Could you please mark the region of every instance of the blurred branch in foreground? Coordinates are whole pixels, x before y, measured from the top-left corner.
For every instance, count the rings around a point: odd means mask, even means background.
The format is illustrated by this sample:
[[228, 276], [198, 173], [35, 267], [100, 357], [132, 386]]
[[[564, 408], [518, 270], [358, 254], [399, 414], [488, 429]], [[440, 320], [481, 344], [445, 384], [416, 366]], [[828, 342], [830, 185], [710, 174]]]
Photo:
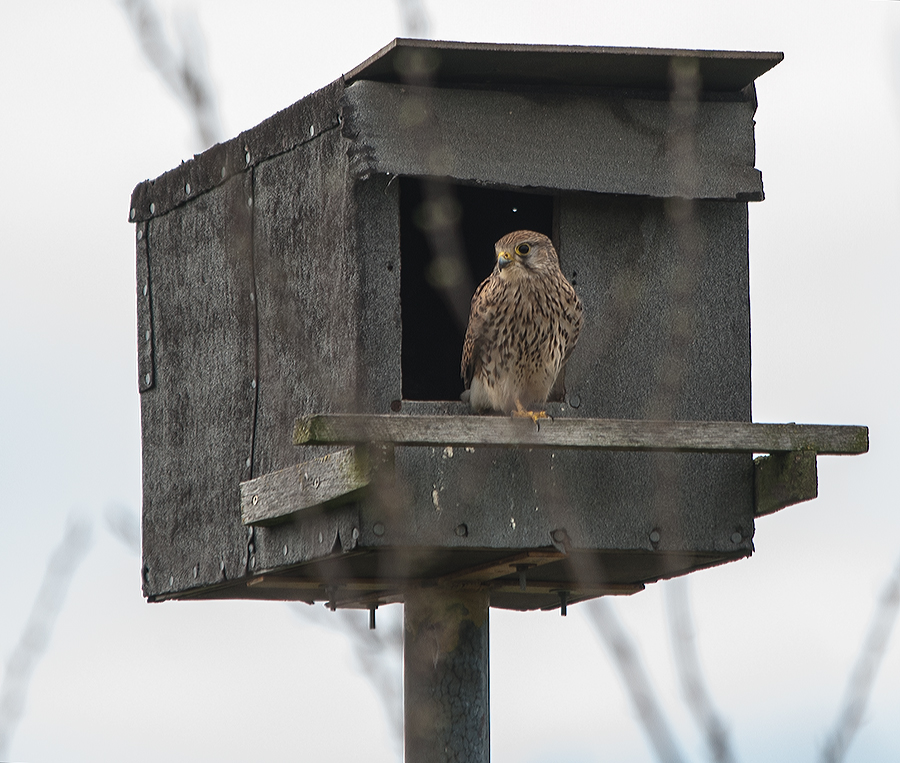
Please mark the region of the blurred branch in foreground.
[[402, 617], [397, 616], [403, 607], [379, 608], [378, 628], [370, 631], [364, 611], [343, 610], [332, 612], [321, 606], [313, 606], [303, 603], [293, 603], [288, 605], [293, 613], [302, 619], [324, 627], [332, 628], [336, 626], [347, 635], [353, 647], [355, 659], [361, 672], [371, 683], [381, 701], [391, 727], [392, 737], [398, 749], [402, 748], [403, 735], [402, 676]]
[[584, 604], [584, 608], [610, 652], [646, 734], [659, 760], [665, 763], [680, 763], [683, 759], [654, 692], [635, 645], [618, 620], [612, 607], [604, 598]]
[[0, 760], [7, 760], [16, 728], [23, 714], [30, 683], [37, 665], [47, 650], [57, 618], [64, 604], [70, 583], [79, 565], [85, 557], [90, 546], [91, 524], [88, 520], [70, 518], [63, 537], [51, 556], [27, 622], [19, 640], [8, 659], [0, 690]]
[[160, 12], [152, 0], [121, 0], [121, 5], [132, 27], [136, 37], [146, 58], [186, 109], [191, 117], [204, 150], [222, 139], [223, 133], [218, 110], [217, 101], [206, 58], [204, 37], [193, 12], [181, 11], [176, 17], [175, 26], [178, 43], [174, 46], [166, 34]]
[[429, 35], [430, 23], [428, 15], [422, 0], [398, 0], [399, 9], [401, 16], [401, 28], [403, 36], [413, 38], [427, 38]]
[[735, 759], [731, 750], [726, 727], [715, 709], [702, 673], [689, 604], [688, 581], [682, 577], [667, 582], [664, 588], [667, 613], [674, 658], [685, 700], [707, 742], [713, 760], [717, 763], [731, 763]]
[[822, 759], [826, 763], [837, 763], [843, 760], [861, 722], [882, 659], [886, 650], [900, 604], [900, 560], [882, 593], [859, 656], [851, 674], [845, 692], [843, 708], [824, 747]]
[[140, 515], [136, 512], [121, 505], [114, 504], [107, 506], [104, 512], [104, 518], [107, 530], [133, 554], [140, 556], [141, 552]]

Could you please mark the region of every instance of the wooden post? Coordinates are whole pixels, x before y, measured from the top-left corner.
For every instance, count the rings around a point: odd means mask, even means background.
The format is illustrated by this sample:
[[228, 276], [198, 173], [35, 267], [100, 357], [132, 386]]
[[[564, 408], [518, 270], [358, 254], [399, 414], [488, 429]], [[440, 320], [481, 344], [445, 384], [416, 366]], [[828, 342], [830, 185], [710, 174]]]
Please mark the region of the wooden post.
[[484, 590], [464, 590], [432, 587], [407, 592], [404, 604], [404, 727], [406, 763], [488, 763], [490, 758], [489, 739], [489, 593]]

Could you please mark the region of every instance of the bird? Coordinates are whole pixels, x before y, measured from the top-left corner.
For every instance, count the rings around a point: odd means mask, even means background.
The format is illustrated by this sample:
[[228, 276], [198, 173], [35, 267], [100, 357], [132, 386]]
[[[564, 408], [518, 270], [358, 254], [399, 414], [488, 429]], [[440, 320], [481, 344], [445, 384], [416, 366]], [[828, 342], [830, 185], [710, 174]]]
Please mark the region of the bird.
[[561, 271], [558, 256], [550, 239], [537, 231], [519, 230], [505, 235], [495, 245], [496, 263], [492, 272], [477, 288], [472, 298], [468, 325], [463, 345], [461, 372], [465, 388], [461, 397], [475, 413], [499, 412], [508, 415], [531, 417], [535, 422], [548, 416], [543, 409], [575, 346], [583, 323], [583, 306], [573, 287]]

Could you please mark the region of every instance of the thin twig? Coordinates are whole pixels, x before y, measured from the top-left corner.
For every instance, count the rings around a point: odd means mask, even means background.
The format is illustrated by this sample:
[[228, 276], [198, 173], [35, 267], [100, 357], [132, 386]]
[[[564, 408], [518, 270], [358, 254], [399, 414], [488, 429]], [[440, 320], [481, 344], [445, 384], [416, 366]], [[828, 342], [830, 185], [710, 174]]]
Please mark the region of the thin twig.
[[664, 589], [673, 653], [683, 695], [688, 706], [706, 739], [712, 759], [717, 763], [731, 763], [735, 760], [730, 744], [726, 727], [714, 706], [703, 676], [694, 631], [689, 602], [688, 581], [682, 578], [667, 582]]
[[193, 13], [183, 10], [175, 17], [177, 44], [173, 44], [166, 34], [161, 14], [152, 0], [119, 0], [131, 25], [144, 56], [189, 113], [203, 149], [221, 141], [223, 133], [218, 111], [217, 101], [206, 58], [204, 37]]
[[845, 692], [843, 706], [822, 753], [823, 763], [838, 763], [842, 761], [859, 728], [864, 713], [900, 607], [900, 559], [896, 567], [884, 588], [860, 653], [852, 671]]
[[85, 557], [90, 546], [91, 524], [88, 520], [69, 518], [63, 538], [52, 553], [30, 614], [20, 637], [8, 659], [0, 690], [0, 760], [7, 760], [17, 726], [23, 714], [29, 688], [35, 669], [47, 650], [57, 618], [64, 604], [71, 581], [79, 565]]
[[380, 699], [392, 731], [392, 738], [398, 749], [402, 746], [403, 732], [402, 683], [400, 679], [402, 667], [402, 620], [393, 611], [381, 609], [382, 615], [375, 630], [369, 630], [367, 617], [363, 612], [344, 610], [330, 612], [324, 607], [298, 603], [288, 604], [293, 613], [302, 619], [320, 626], [339, 629], [346, 635], [352, 645], [359, 670], [369, 681]]
[[624, 683], [641, 724], [659, 760], [665, 763], [679, 763], [683, 760], [674, 737], [653, 689], [635, 644], [618, 620], [611, 605], [604, 598], [585, 604], [585, 609], [609, 651]]

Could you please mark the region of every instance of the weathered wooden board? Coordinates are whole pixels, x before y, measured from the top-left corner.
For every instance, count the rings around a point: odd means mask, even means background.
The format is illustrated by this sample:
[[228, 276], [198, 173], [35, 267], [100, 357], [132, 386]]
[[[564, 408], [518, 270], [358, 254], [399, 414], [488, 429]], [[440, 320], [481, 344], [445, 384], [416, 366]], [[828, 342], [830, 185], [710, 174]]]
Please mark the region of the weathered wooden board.
[[142, 225], [146, 250], [138, 246], [139, 274], [144, 253], [149, 299], [140, 305], [152, 305], [152, 322], [141, 318], [140, 327], [152, 327], [152, 339], [153, 371], [152, 385], [142, 388], [141, 405], [143, 448], [143, 563], [145, 595], [155, 597], [244, 577], [250, 560], [248, 530], [241, 525], [236, 495], [239, 482], [250, 477], [256, 386], [251, 217], [252, 179], [249, 173], [235, 176], [185, 206], [181, 206]]
[[816, 453], [811, 450], [782, 453], [775, 453], [755, 459], [755, 512], [758, 517], [769, 514], [791, 505], [817, 498], [817, 476]]
[[665, 422], [630, 420], [568, 419], [543, 420], [537, 425], [529, 419], [492, 416], [426, 416], [333, 414], [299, 418], [295, 423], [294, 442], [299, 445], [318, 444], [389, 443], [401, 445], [469, 447], [486, 446], [633, 451], [651, 451], [743, 453], [766, 453], [807, 450], [823, 455], [860, 454], [868, 451], [868, 428], [860, 426], [802, 425], [794, 424], [758, 424], [746, 422], [675, 421]]
[[[682, 170], [671, 140], [672, 109], [668, 99], [625, 93], [533, 89], [523, 92], [490, 89], [420, 88], [406, 85], [360, 80], [344, 90], [343, 132], [350, 140], [355, 169], [362, 178], [374, 173], [410, 176], [442, 176], [462, 181], [492, 183], [500, 185], [662, 197], [677, 196], [683, 187]], [[755, 99], [736, 96], [730, 99], [702, 100], [694, 104], [696, 115], [690, 137], [696, 150], [691, 169], [698, 199], [762, 200], [762, 178], [754, 166], [753, 116], [756, 108]], [[439, 154], [418, 150], [418, 141], [424, 130], [441, 149]]]

